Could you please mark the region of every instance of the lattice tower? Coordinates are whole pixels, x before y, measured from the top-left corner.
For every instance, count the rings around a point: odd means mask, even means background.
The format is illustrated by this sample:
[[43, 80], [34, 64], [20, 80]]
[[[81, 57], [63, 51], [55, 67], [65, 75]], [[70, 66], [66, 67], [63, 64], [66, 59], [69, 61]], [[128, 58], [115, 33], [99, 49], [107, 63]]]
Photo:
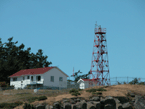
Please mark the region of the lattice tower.
[[108, 53], [107, 48], [107, 44], [106, 35], [105, 37], [106, 33], [105, 28], [101, 28], [101, 27], [100, 25], [98, 29], [97, 27], [98, 27], [96, 23], [95, 28], [95, 34], [94, 38], [93, 51], [92, 55], [91, 68], [89, 78], [89, 87], [95, 86], [95, 85], [99, 86], [110, 85], [110, 81], [109, 66]]

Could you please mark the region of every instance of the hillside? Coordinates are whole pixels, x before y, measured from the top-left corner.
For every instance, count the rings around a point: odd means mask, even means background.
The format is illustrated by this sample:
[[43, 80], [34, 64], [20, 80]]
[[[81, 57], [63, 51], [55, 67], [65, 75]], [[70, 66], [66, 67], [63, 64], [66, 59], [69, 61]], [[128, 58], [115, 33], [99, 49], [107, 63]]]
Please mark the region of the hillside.
[[[122, 85], [109, 86], [105, 88], [106, 87], [102, 87], [108, 91], [103, 91], [102, 94], [103, 97], [110, 96], [114, 97], [118, 96], [122, 96], [125, 97], [127, 93], [131, 91], [131, 92], [141, 95], [145, 95], [144, 89], [145, 91], [145, 86], [141, 85], [137, 85], [124, 84]], [[30, 103], [34, 105], [39, 104], [44, 103], [44, 102], [49, 104], [52, 105], [53, 103], [53, 102], [62, 100], [64, 98], [70, 98], [75, 97], [70, 94], [62, 94], [60, 95], [59, 95], [55, 97], [47, 97], [47, 100], [41, 101], [36, 101], [32, 103]], [[89, 99], [89, 98], [92, 94], [88, 92], [85, 91], [89, 89], [90, 88], [86, 89], [82, 91], [79, 92], [82, 94], [77, 97], [84, 97], [85, 99]], [[17, 106], [19, 107], [13, 108], [16, 109], [23, 109], [22, 106]], [[101, 87], [103, 86], [94, 86], [96, 87], [92, 87], [96, 89]]]

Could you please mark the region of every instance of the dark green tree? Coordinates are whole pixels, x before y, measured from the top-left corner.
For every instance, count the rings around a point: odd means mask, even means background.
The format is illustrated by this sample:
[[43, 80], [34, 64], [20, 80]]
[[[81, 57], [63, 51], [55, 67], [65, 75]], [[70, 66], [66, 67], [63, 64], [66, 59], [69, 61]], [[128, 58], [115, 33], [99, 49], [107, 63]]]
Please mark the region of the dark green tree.
[[10, 82], [10, 81], [8, 77], [13, 74], [23, 69], [27, 69], [38, 68], [45, 67], [43, 66], [48, 67], [51, 63], [52, 65], [52, 62], [48, 62], [47, 60], [48, 56], [43, 56], [42, 48], [41, 50], [40, 48], [36, 54], [32, 53], [30, 53], [31, 48], [30, 47], [25, 50], [24, 49], [25, 45], [23, 43], [19, 46], [17, 46], [15, 45], [19, 42], [18, 41], [14, 42], [12, 42], [13, 37], [12, 37], [10, 38], [9, 38], [7, 43], [2, 43], [1, 38], [0, 39], [0, 81], [4, 81], [8, 83]]
[[80, 78], [85, 79], [89, 79], [90, 70], [88, 73], [89, 74], [79, 75], [78, 74], [83, 72], [80, 72], [80, 70], [78, 70], [78, 72], [75, 72], [73, 77], [73, 75], [70, 76], [75, 78], [74, 82], [77, 82]]
[[139, 82], [137, 78], [133, 78], [135, 79], [128, 83], [131, 84], [138, 84]]

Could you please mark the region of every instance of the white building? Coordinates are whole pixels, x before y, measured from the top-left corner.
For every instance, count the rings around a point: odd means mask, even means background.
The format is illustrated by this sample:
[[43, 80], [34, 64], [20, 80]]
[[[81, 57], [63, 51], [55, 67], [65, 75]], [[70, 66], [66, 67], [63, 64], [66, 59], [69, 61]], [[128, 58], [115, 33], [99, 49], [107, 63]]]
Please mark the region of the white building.
[[79, 88], [82, 89], [90, 88], [89, 87], [89, 80], [90, 80], [90, 84], [91, 82], [90, 86], [92, 87], [99, 84], [100, 83], [96, 84], [96, 82], [93, 82], [93, 81], [89, 79], [80, 79], [76, 82], [79, 84]]
[[43, 67], [45, 68], [40, 68], [30, 69], [20, 70], [19, 72], [12, 74], [14, 75], [9, 76], [10, 80], [10, 86], [13, 85], [14, 85], [15, 89], [22, 88], [22, 89], [26, 87], [28, 85], [35, 85], [36, 83], [41, 85], [43, 86], [58, 87], [67, 88], [67, 79], [68, 75], [66, 74], [57, 67]]

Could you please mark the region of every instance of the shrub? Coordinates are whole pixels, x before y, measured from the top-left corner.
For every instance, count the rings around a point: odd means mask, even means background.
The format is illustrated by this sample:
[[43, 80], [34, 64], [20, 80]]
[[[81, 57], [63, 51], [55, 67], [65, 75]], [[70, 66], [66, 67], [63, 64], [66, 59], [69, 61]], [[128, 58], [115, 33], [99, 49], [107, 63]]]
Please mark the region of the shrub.
[[23, 109], [37, 109], [32, 105], [25, 103], [23, 107]]
[[98, 89], [93, 89], [93, 88], [89, 90], [86, 90], [86, 92], [91, 92], [89, 93], [93, 92], [96, 92], [97, 90]]
[[7, 104], [8, 103], [0, 103], [0, 108], [4, 108]]
[[98, 89], [95, 90], [97, 91], [107, 91], [107, 90], [102, 88], [98, 88]]
[[126, 84], [126, 82], [122, 83], [125, 84]]
[[3, 87], [7, 87], [7, 86], [6, 82], [0, 82], [0, 86]]
[[73, 92], [72, 95], [76, 96], [81, 95], [79, 92]]
[[71, 93], [79, 91], [76, 89], [72, 89], [68, 92]]
[[18, 90], [22, 90], [22, 88], [18, 88]]
[[82, 91], [84, 89], [78, 89], [78, 91]]
[[48, 98], [45, 96], [41, 96], [37, 99], [40, 101], [41, 100], [46, 100]]
[[76, 96], [80, 95], [79, 90], [75, 89], [72, 89], [68, 92], [70, 93], [75, 96]]
[[128, 83], [131, 84], [138, 84], [139, 83], [137, 78], [136, 78], [130, 82]]
[[0, 108], [5, 108], [9, 109], [10, 107], [10, 109], [13, 108], [14, 108], [22, 104], [23, 104], [23, 102], [17, 101], [18, 102], [10, 103], [2, 103], [0, 104]]
[[97, 91], [106, 91], [108, 90], [101, 88], [97, 88], [99, 89], [94, 89], [86, 90], [86, 92], [91, 92], [89, 93], [93, 92], [93, 93]]
[[141, 83], [137, 83], [140, 85], [145, 85], [145, 82], [139, 82]]
[[14, 85], [8, 87], [11, 89], [14, 89]]
[[17, 102], [13, 102], [18, 105], [20, 105], [24, 103], [20, 101], [15, 101]]
[[38, 100], [38, 97], [32, 97], [26, 100], [30, 101], [28, 102], [31, 103], [35, 101]]
[[30, 89], [31, 87], [31, 85], [27, 85], [26, 88], [26, 89]]
[[94, 92], [91, 94], [102, 95], [102, 92]]
[[118, 81], [118, 85], [121, 85], [120, 81], [119, 83]]

